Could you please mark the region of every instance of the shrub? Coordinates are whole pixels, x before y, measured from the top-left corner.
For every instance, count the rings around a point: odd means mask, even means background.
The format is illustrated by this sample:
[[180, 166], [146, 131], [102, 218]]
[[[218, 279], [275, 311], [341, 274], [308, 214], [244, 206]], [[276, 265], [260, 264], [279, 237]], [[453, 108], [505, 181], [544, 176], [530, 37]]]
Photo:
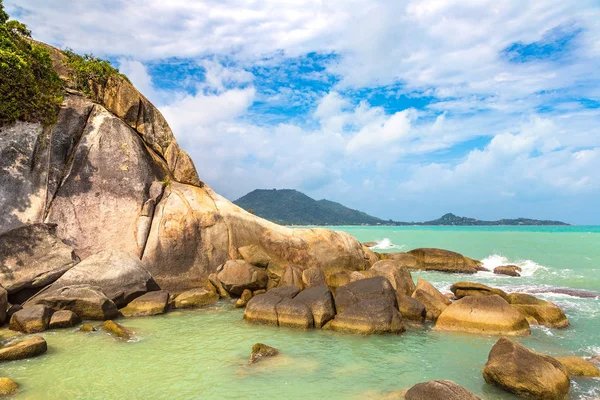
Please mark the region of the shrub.
[[119, 70], [112, 66], [109, 61], [100, 59], [88, 54], [82, 56], [75, 53], [70, 49], [67, 49], [62, 52], [67, 56], [68, 63], [73, 71], [73, 78], [77, 89], [89, 95], [93, 95], [93, 85], [105, 86], [111, 76], [119, 76], [126, 80], [129, 80], [124, 75], [119, 73]]

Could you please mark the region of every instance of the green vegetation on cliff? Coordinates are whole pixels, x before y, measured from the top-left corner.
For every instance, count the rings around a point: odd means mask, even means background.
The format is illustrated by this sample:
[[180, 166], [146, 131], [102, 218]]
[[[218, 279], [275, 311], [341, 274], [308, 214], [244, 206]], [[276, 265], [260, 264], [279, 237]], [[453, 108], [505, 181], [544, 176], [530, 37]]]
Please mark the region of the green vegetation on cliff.
[[82, 56], [75, 53], [69, 48], [63, 51], [67, 58], [67, 62], [72, 71], [72, 78], [77, 90], [81, 91], [88, 95], [93, 95], [93, 85], [105, 86], [111, 76], [119, 76], [127, 80], [129, 80], [125, 75], [121, 74], [117, 68], [113, 67], [109, 61], [94, 57], [93, 55], [87, 54]]
[[62, 101], [62, 82], [53, 68], [49, 53], [45, 48], [33, 43], [29, 40], [31, 33], [26, 26], [15, 20], [9, 20], [0, 0], [0, 126], [20, 120], [50, 124], [54, 122], [60, 105]]

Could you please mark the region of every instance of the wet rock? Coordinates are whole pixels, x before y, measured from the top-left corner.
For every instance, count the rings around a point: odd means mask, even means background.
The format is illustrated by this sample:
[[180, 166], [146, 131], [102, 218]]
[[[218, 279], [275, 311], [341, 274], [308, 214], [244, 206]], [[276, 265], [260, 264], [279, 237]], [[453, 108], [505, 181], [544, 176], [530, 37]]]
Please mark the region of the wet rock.
[[600, 377], [600, 371], [597, 366], [590, 362], [580, 357], [572, 356], [566, 357], [555, 357], [565, 368], [567, 372], [570, 377]]
[[276, 305], [276, 309], [278, 325], [284, 327], [288, 327], [302, 329], [309, 329], [314, 327], [314, 322], [312, 313], [310, 308], [305, 304], [296, 300], [296, 298], [292, 299], [284, 298]]
[[43, 305], [35, 305], [33, 306], [25, 307], [21, 310], [17, 312], [11, 317], [10, 324], [10, 329], [16, 331], [27, 333], [37, 333], [42, 332], [48, 329], [53, 310]]
[[3, 397], [12, 396], [18, 393], [18, 390], [19, 386], [16, 382], [9, 378], [4, 377], [0, 377], [0, 397]]
[[389, 280], [383, 277], [375, 277], [352, 282], [338, 288], [335, 295], [335, 306], [338, 313], [343, 313], [347, 308], [364, 300], [376, 300], [392, 308], [396, 308], [396, 294], [394, 289]]
[[324, 328], [339, 332], [369, 335], [372, 334], [401, 334], [405, 329], [402, 321], [402, 317], [398, 310], [382, 297], [379, 298], [367, 299], [352, 304], [345, 308], [343, 312], [337, 314], [334, 319], [327, 323]]
[[530, 295], [518, 293], [513, 293], [507, 296], [509, 303], [525, 316], [533, 324], [546, 326], [552, 328], [565, 328], [570, 325], [568, 320], [562, 309], [555, 304], [544, 300], [542, 300]]
[[244, 260], [249, 263], [258, 267], [267, 268], [271, 259], [265, 251], [260, 247], [256, 245], [251, 245], [238, 248], [238, 251]]
[[421, 322], [425, 320], [426, 316], [426, 310], [425, 306], [416, 300], [411, 297], [398, 295], [397, 298], [398, 308], [403, 318], [403, 319], [416, 321]]
[[267, 358], [271, 358], [276, 356], [280, 354], [279, 350], [270, 346], [261, 343], [257, 343], [253, 345], [251, 355], [249, 360], [249, 364], [255, 364]]
[[10, 296], [22, 290], [33, 291], [38, 290], [53, 282], [79, 262], [79, 260], [72, 247], [66, 244], [56, 236], [56, 224], [41, 224], [25, 225], [0, 235], [0, 283], [7, 291]]
[[520, 273], [522, 270], [521, 268], [515, 265], [506, 265], [502, 266], [499, 266], [495, 268], [494, 269], [494, 274], [505, 275], [516, 277], [521, 277]]
[[52, 329], [70, 328], [80, 323], [81, 319], [73, 312], [69, 310], [61, 310], [54, 312], [50, 320], [49, 328]]
[[455, 295], [458, 299], [468, 296], [481, 296], [498, 295], [504, 299], [504, 300], [509, 301], [508, 294], [502, 290], [490, 287], [483, 284], [472, 282], [458, 282], [453, 284], [450, 289]]
[[14, 342], [0, 348], [0, 362], [12, 361], [34, 357], [44, 353], [47, 351], [47, 344], [43, 337], [35, 336], [16, 342]]
[[294, 300], [305, 304], [310, 310], [312, 314], [315, 328], [320, 328], [326, 324], [329, 321], [334, 318], [336, 314], [333, 295], [327, 286], [319, 286], [307, 289], [306, 289], [298, 294], [294, 299]]
[[411, 275], [407, 268], [403, 266], [401, 262], [392, 260], [383, 260], [375, 263], [370, 270], [371, 271], [378, 276], [384, 277], [388, 279], [394, 288], [400, 295], [411, 296], [415, 289], [415, 285]]
[[297, 286], [300, 290], [304, 289], [304, 285], [302, 277], [303, 277], [303, 270], [299, 267], [293, 265], [289, 265], [284, 268], [279, 284], [279, 287], [288, 286]]
[[431, 248], [420, 248], [409, 251], [408, 253], [420, 261], [421, 267], [418, 269], [428, 270], [432, 270], [444, 272], [463, 273], [475, 273], [484, 269], [480, 261], [474, 260], [457, 253], [447, 250]]
[[96, 329], [93, 325], [89, 324], [83, 324], [80, 328], [79, 330], [83, 332], [92, 332], [96, 331]]
[[133, 336], [133, 332], [121, 325], [111, 320], [106, 320], [102, 326], [103, 330], [113, 335], [126, 340], [130, 340]]
[[238, 300], [236, 301], [235, 306], [237, 308], [241, 308], [246, 306], [248, 302], [253, 296], [253, 292], [246, 288]]
[[530, 334], [530, 328], [526, 318], [512, 307], [503, 299], [499, 296], [495, 295], [489, 296], [468, 296], [458, 300], [444, 310], [438, 318], [435, 325], [435, 329], [447, 331], [456, 331], [479, 334], [520, 336]]
[[102, 290], [98, 287], [87, 285], [74, 285], [59, 288], [54, 290], [49, 288], [41, 292], [25, 304], [25, 307], [39, 304], [44, 305], [55, 310], [71, 310], [83, 319], [90, 320], [104, 320], [116, 317], [118, 314], [118, 310], [114, 302], [107, 297]]
[[483, 371], [483, 376], [486, 382], [499, 387], [520, 397], [538, 400], [563, 400], [568, 394], [570, 386], [570, 381], [566, 370], [559, 361], [551, 357], [536, 353], [507, 338], [501, 338], [492, 348]]
[[265, 269], [256, 267], [249, 263], [243, 260], [228, 260], [221, 268], [217, 275], [218, 279], [223, 285], [227, 292], [233, 295], [240, 296], [245, 289], [256, 290], [267, 288], [268, 276]]
[[469, 391], [461, 386], [451, 381], [445, 380], [435, 380], [432, 381], [416, 384], [407, 391], [405, 395], [405, 400], [480, 400], [479, 398]]
[[307, 269], [302, 272], [302, 280], [304, 288], [309, 288], [321, 286], [326, 286], [326, 278], [324, 272], [320, 268], [316, 267], [312, 267]]
[[150, 316], [162, 314], [167, 311], [169, 298], [169, 292], [164, 290], [156, 291], [149, 292], [131, 301], [126, 307], [121, 309], [120, 311], [124, 316], [129, 317]]
[[175, 308], [179, 309], [203, 307], [209, 305], [215, 304], [219, 300], [219, 296], [216, 292], [211, 290], [207, 288], [196, 288], [184, 292], [180, 294], [175, 298], [174, 302]]
[[144, 267], [140, 259], [126, 252], [115, 250], [104, 250], [85, 259], [63, 275], [46, 290], [50, 291], [69, 286], [84, 284], [101, 288], [102, 292], [119, 307], [123, 307], [135, 298], [147, 292], [160, 289], [150, 274]]

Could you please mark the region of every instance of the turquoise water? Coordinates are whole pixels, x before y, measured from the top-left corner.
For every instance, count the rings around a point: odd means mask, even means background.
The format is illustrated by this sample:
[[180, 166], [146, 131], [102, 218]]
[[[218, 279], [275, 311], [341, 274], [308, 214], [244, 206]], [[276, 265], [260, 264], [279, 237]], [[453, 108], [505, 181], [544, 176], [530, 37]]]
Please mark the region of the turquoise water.
[[[71, 329], [43, 333], [49, 344], [49, 352], [38, 358], [1, 364], [1, 374], [21, 383], [21, 399], [245, 399], [266, 398], [289, 399], [359, 399], [380, 398], [383, 392], [401, 390], [419, 382], [434, 379], [450, 379], [466, 387], [484, 399], [515, 399], [511, 395], [485, 384], [480, 372], [497, 337], [439, 333], [429, 327], [410, 327], [404, 335], [360, 337], [323, 331], [302, 332], [289, 329], [248, 325], [242, 319], [243, 311], [234, 309], [230, 302], [221, 302], [209, 309], [174, 312], [160, 317], [127, 319], [120, 322], [137, 332], [132, 342], [119, 341], [102, 332], [87, 334]], [[482, 272], [472, 276], [423, 272], [414, 272], [412, 277], [422, 276], [444, 291], [454, 282], [466, 279], [483, 282], [512, 291], [542, 291], [536, 295], [555, 302], [564, 308], [573, 326], [563, 330], [533, 328], [533, 336], [517, 339], [530, 348], [552, 355], [571, 355], [588, 356], [600, 353], [600, 300], [553, 293], [557, 287], [576, 288], [587, 294], [600, 290], [598, 272], [600, 265], [600, 229], [596, 227], [540, 228], [509, 228], [339, 227], [363, 241], [388, 239], [395, 247], [384, 251], [400, 251], [422, 246], [447, 248], [484, 261], [488, 267], [505, 260], [523, 266], [526, 276], [521, 278], [501, 277]], [[280, 349], [283, 355], [261, 365], [247, 366], [251, 345], [262, 341]], [[600, 397], [600, 379], [573, 379], [571, 400], [596, 399]]]

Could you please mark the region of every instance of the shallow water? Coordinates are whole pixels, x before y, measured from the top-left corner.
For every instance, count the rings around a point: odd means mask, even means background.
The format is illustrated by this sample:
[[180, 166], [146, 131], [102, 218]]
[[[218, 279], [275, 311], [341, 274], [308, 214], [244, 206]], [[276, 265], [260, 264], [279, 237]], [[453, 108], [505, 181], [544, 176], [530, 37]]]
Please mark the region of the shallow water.
[[[480, 372], [497, 337], [439, 333], [429, 327], [411, 328], [403, 335], [361, 337], [322, 331], [303, 332], [282, 328], [248, 325], [242, 319], [243, 311], [234, 309], [231, 302], [221, 302], [207, 309], [175, 312], [159, 317], [129, 319], [119, 321], [136, 332], [135, 341], [123, 342], [100, 331], [88, 334], [72, 329], [43, 333], [49, 344], [49, 352], [38, 358], [1, 364], [2, 376], [8, 376], [21, 384], [22, 399], [103, 399], [208, 398], [239, 399], [270, 398], [293, 399], [307, 398], [348, 399], [378, 398], [381, 392], [400, 390], [419, 382], [434, 379], [451, 379], [486, 399], [514, 399], [511, 395], [485, 384]], [[444, 291], [453, 282], [466, 279], [489, 283], [510, 291], [544, 289], [545, 293], [535, 295], [556, 302], [565, 309], [572, 326], [563, 330], [533, 328], [533, 336], [517, 339], [529, 348], [552, 355], [571, 355], [588, 356], [600, 353], [600, 300], [551, 293], [551, 288], [563, 286], [591, 291], [599, 289], [600, 232], [543, 232], [476, 229], [371, 228], [344, 228], [362, 241], [387, 239], [404, 250], [420, 246], [443, 247], [480, 259], [496, 254], [513, 262], [530, 260], [532, 273], [522, 278], [499, 277], [484, 273], [468, 276], [427, 272], [413, 273], [413, 277], [422, 276]], [[573, 381], [570, 399], [595, 399], [600, 397], [600, 379], [578, 379]], [[251, 345], [262, 342], [281, 349], [282, 356], [254, 366], [247, 366]]]

